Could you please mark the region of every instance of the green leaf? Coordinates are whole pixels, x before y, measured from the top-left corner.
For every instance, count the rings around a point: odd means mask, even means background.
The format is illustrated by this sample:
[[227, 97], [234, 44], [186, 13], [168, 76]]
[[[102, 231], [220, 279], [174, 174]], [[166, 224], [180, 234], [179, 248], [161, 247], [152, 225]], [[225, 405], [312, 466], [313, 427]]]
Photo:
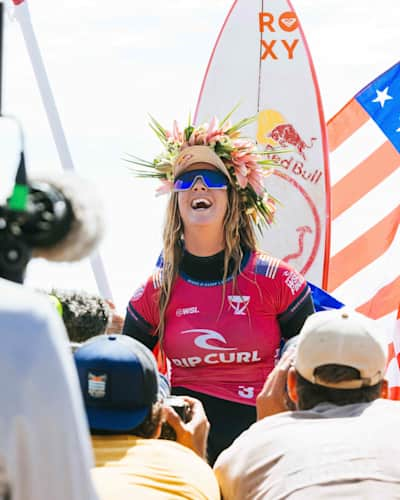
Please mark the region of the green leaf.
[[240, 107], [241, 103], [240, 100], [234, 107], [224, 118], [219, 124], [220, 128], [228, 121], [236, 110]]
[[253, 123], [257, 119], [257, 115], [255, 115], [253, 116], [248, 118], [244, 118], [235, 124], [228, 130], [226, 132], [228, 135], [235, 131], [239, 130], [249, 124]]

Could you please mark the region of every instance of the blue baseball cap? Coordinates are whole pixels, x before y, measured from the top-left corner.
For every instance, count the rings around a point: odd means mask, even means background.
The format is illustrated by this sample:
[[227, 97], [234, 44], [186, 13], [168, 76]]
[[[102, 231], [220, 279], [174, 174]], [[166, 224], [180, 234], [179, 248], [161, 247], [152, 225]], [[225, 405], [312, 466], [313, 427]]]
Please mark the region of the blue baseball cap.
[[167, 380], [159, 374], [153, 354], [146, 346], [126, 335], [100, 335], [90, 339], [81, 345], [74, 353], [74, 357], [77, 368], [90, 429], [96, 430], [124, 432], [135, 428], [145, 420], [153, 404], [163, 397], [167, 396], [170, 388]]

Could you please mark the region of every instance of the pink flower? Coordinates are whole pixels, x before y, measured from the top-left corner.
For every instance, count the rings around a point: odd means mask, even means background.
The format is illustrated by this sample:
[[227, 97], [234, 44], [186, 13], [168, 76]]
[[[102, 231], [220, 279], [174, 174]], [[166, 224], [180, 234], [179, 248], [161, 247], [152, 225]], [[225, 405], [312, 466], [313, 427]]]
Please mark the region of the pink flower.
[[183, 136], [179, 129], [179, 128], [178, 124], [176, 120], [174, 120], [173, 125], [173, 137], [176, 142], [183, 142]]
[[241, 189], [247, 188], [246, 187], [248, 183], [248, 179], [247, 176], [248, 172], [245, 166], [240, 166], [234, 165], [234, 169], [237, 181]]
[[258, 196], [262, 196], [265, 190], [263, 182], [263, 176], [262, 172], [258, 169], [253, 169], [255, 170], [251, 170], [248, 177], [248, 181], [250, 185], [251, 185]]
[[208, 142], [209, 139], [217, 130], [218, 121], [216, 117], [214, 116], [211, 121], [206, 132], [207, 133], [206, 137]]
[[173, 182], [168, 180], [164, 180], [165, 179], [161, 180], [161, 182], [162, 184], [157, 188], [156, 193], [156, 197], [172, 192], [173, 188]]

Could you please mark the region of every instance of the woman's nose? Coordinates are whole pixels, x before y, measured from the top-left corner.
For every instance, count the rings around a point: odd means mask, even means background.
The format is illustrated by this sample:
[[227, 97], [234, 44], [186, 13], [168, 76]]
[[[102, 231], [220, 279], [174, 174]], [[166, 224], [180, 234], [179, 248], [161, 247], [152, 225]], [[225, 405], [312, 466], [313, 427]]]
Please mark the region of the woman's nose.
[[201, 177], [198, 177], [192, 187], [192, 190], [196, 191], [201, 190], [199, 191], [204, 191], [208, 190], [208, 188]]

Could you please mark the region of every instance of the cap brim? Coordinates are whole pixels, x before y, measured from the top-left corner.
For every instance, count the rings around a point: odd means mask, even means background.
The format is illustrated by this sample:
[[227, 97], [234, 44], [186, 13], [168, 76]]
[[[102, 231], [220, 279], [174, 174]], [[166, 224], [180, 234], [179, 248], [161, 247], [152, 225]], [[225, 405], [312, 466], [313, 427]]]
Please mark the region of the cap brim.
[[144, 421], [150, 410], [149, 407], [133, 410], [119, 410], [95, 408], [86, 408], [87, 415], [90, 429], [99, 430], [124, 432], [133, 429], [139, 425]]

